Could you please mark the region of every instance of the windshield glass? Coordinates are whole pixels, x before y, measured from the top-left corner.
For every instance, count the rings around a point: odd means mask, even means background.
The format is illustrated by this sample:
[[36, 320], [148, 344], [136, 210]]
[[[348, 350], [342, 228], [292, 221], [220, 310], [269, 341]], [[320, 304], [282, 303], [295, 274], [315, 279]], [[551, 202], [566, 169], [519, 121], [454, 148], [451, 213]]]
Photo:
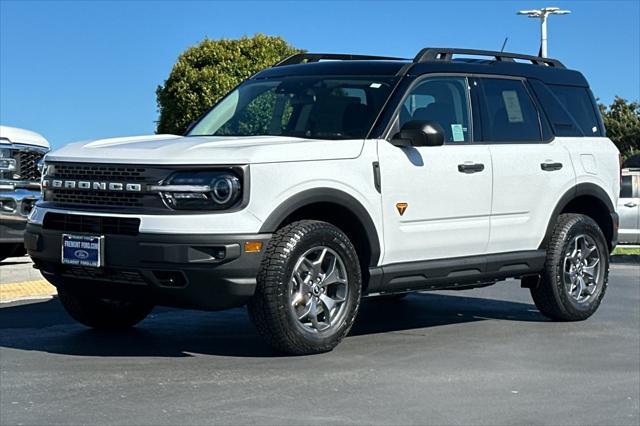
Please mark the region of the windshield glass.
[[305, 138], [332, 139], [364, 139], [392, 89], [395, 78], [391, 77], [376, 78], [370, 77], [314, 77], [285, 77], [277, 79], [257, 80], [250, 80], [240, 86], [221, 101], [198, 122], [189, 133], [189, 136], [287, 136]]

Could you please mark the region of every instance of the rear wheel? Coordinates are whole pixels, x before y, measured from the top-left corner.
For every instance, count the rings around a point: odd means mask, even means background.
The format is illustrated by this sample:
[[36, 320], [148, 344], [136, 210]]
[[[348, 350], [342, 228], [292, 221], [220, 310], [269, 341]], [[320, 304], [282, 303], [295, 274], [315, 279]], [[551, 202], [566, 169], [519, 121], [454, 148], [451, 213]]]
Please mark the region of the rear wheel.
[[343, 232], [331, 224], [317, 221], [300, 221], [284, 227], [274, 235], [264, 256], [258, 276], [256, 293], [248, 305], [250, 315], [260, 334], [277, 350], [291, 354], [305, 354], [325, 352], [334, 348], [349, 331], [355, 319], [359, 307], [361, 291], [361, 272], [354, 246]]
[[71, 290], [58, 288], [58, 297], [68, 314], [74, 319], [84, 325], [93, 328], [100, 329], [113, 330], [124, 329], [132, 327], [144, 319], [150, 313], [153, 308], [152, 304], [111, 299], [100, 298], [92, 295]]
[[607, 288], [609, 264], [608, 248], [605, 237], [596, 222], [587, 216], [576, 214], [564, 214], [559, 216], [547, 249], [547, 257], [544, 271], [538, 286], [531, 288], [531, 294], [535, 304], [543, 315], [557, 321], [574, 321], [586, 319], [598, 309]]

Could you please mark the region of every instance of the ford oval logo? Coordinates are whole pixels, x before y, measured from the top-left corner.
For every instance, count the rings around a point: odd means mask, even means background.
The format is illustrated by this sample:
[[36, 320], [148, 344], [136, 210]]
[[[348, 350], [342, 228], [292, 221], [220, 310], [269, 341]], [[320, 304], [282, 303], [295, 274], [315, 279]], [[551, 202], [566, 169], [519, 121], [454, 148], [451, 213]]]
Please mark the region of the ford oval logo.
[[83, 250], [77, 250], [74, 252], [74, 256], [78, 259], [83, 260], [88, 258], [89, 257], [89, 253], [87, 251]]

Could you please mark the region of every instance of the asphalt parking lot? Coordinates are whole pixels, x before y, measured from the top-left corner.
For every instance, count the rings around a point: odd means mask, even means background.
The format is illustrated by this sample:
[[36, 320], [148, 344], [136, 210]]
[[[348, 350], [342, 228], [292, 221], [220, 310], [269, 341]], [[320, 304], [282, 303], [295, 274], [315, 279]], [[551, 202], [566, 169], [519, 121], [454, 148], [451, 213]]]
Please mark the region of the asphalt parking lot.
[[[120, 335], [92, 331], [72, 322], [54, 298], [0, 304], [0, 424], [332, 424], [638, 424], [640, 420], [640, 264], [626, 263], [612, 266], [609, 291], [599, 311], [588, 321], [577, 323], [551, 323], [539, 314], [525, 291], [513, 279], [491, 287], [469, 291], [413, 294], [403, 301], [365, 301], [352, 333], [331, 353], [302, 357], [281, 357], [273, 354], [257, 335], [244, 309], [213, 313], [159, 308], [135, 329]], [[22, 279], [32, 273], [25, 258], [0, 265], [1, 283]]]

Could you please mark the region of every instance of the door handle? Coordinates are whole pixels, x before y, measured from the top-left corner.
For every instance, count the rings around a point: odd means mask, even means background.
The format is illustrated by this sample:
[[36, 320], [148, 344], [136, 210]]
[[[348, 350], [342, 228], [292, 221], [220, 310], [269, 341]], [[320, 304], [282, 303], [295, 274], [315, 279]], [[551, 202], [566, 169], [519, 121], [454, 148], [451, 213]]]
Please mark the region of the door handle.
[[482, 172], [484, 169], [484, 164], [478, 163], [474, 163], [476, 164], [459, 164], [458, 167], [458, 171], [462, 173], [470, 174], [473, 173]]
[[552, 162], [546, 162], [540, 164], [542, 170], [545, 171], [554, 171], [562, 169], [563, 165], [562, 163]]
[[624, 204], [625, 207], [635, 207], [639, 204], [637, 204], [633, 202], [629, 202]]

